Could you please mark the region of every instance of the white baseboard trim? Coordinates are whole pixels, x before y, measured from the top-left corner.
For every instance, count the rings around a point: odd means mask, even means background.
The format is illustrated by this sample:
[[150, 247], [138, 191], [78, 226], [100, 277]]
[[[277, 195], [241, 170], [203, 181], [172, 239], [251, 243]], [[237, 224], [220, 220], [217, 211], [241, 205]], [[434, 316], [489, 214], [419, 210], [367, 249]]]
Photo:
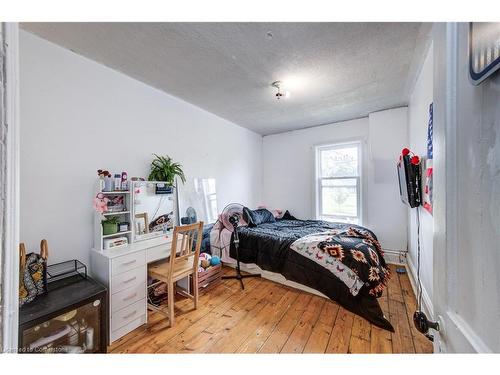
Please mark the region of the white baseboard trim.
[[[434, 320], [434, 310], [432, 301], [426, 289], [422, 285], [422, 295], [423, 309], [425, 314], [430, 318], [428, 319]], [[408, 273], [411, 285], [415, 295], [417, 298], [416, 268], [412, 262], [410, 257], [407, 257]]]
[[458, 336], [456, 335], [461, 335], [460, 340], [451, 340], [457, 342], [462, 342], [466, 341], [471, 347], [453, 347], [454, 352], [460, 352], [493, 353], [493, 350], [485, 344], [482, 340], [476, 333], [467, 323], [461, 316], [452, 311], [448, 311], [447, 314], [453, 326], [451, 327], [446, 327], [447, 338], [448, 340]]
[[398, 265], [404, 265], [406, 264], [407, 252], [403, 251], [391, 250], [387, 249], [383, 249], [384, 255], [384, 259], [386, 263]]

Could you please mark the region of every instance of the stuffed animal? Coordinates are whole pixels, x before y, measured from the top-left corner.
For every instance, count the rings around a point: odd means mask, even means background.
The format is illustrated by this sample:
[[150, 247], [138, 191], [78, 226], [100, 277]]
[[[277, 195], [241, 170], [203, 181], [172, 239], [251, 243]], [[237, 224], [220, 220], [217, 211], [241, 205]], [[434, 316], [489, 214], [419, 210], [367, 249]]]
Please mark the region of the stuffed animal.
[[201, 267], [203, 267], [205, 269], [209, 267], [210, 267], [210, 261], [205, 259], [202, 259], [201, 262]]
[[210, 261], [211, 257], [212, 258], [210, 254], [206, 253], [200, 253], [199, 258], [200, 259], [205, 259], [209, 261]]
[[101, 214], [107, 211], [107, 205], [109, 201], [110, 200], [101, 193], [98, 193], [94, 199], [93, 202], [93, 206], [96, 211]]
[[210, 263], [212, 266], [216, 266], [220, 264], [221, 262], [219, 257], [217, 256], [212, 256], [210, 262]]

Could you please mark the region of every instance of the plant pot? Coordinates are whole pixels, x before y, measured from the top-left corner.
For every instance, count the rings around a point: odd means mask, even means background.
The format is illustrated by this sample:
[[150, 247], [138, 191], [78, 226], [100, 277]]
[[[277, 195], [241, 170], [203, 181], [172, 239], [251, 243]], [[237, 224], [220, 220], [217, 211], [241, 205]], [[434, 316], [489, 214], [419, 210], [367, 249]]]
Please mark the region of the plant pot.
[[115, 223], [104, 222], [106, 221], [102, 222], [103, 234], [103, 235], [107, 235], [114, 234], [118, 232], [118, 225], [119, 224]]

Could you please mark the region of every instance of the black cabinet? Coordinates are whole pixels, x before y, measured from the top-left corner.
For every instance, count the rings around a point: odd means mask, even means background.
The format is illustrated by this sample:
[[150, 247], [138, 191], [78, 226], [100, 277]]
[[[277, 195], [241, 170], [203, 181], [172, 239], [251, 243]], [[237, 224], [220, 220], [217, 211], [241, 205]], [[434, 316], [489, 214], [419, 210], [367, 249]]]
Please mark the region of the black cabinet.
[[107, 336], [108, 329], [107, 322], [107, 291], [105, 287], [89, 277], [85, 278], [78, 275], [49, 283], [47, 295], [41, 296], [31, 303], [20, 308], [19, 315], [19, 352], [36, 353], [105, 353], [108, 341]]

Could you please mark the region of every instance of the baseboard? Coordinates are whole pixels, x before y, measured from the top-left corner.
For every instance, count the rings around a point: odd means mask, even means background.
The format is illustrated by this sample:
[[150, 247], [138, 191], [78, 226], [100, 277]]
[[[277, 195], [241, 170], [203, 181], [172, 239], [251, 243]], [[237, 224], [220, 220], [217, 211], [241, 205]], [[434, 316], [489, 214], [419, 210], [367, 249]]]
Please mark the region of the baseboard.
[[404, 265], [406, 264], [407, 252], [393, 250], [383, 249], [384, 255], [384, 259], [387, 263], [397, 265]]
[[[423, 305], [422, 307], [424, 311], [429, 318], [429, 319], [434, 320], [434, 310], [432, 301], [426, 289], [422, 286], [422, 299]], [[407, 261], [409, 279], [413, 290], [416, 297], [417, 298], [416, 268], [412, 262], [411, 258], [407, 257], [406, 261]]]
[[[494, 353], [494, 351], [489, 347], [484, 342], [468, 324], [462, 317], [454, 312], [449, 311], [447, 314], [450, 322], [446, 328], [447, 341], [451, 342], [454, 344], [451, 349], [455, 352], [462, 353]], [[447, 351], [451, 348], [445, 346]], [[462, 345], [457, 345], [458, 342]]]

